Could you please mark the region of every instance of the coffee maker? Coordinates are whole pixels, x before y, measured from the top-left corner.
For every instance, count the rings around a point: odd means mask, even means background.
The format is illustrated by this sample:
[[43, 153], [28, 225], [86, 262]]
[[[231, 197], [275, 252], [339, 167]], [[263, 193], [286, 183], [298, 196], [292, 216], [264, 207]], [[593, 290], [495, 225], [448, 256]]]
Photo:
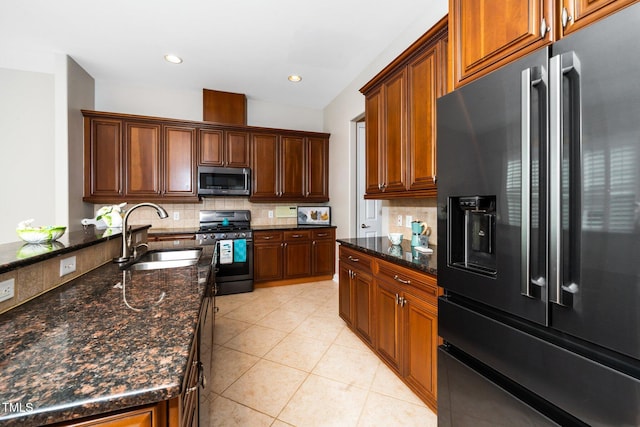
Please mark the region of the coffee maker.
[[417, 221], [412, 221], [411, 226], [412, 230], [411, 247], [419, 246], [423, 246], [428, 247], [428, 239], [427, 232], [429, 228], [426, 223], [416, 220]]

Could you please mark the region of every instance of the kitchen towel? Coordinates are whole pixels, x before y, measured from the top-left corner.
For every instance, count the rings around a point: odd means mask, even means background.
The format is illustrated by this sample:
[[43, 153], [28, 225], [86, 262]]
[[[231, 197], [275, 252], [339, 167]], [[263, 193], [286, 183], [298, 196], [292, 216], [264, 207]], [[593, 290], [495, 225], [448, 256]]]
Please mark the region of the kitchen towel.
[[220, 259], [220, 264], [229, 264], [233, 263], [233, 240], [220, 240], [220, 255], [219, 253]]
[[246, 262], [246, 240], [244, 239], [238, 239], [234, 241], [234, 246], [233, 250], [234, 256], [234, 262]]

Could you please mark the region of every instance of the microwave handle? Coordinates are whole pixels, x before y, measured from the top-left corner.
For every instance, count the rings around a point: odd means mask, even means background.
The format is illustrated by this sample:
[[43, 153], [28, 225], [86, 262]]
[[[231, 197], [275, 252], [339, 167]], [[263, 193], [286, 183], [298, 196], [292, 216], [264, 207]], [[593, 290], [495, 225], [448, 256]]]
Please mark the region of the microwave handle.
[[245, 191], [248, 187], [248, 175], [250, 175], [243, 170], [244, 172], [244, 181], [245, 179], [244, 186]]

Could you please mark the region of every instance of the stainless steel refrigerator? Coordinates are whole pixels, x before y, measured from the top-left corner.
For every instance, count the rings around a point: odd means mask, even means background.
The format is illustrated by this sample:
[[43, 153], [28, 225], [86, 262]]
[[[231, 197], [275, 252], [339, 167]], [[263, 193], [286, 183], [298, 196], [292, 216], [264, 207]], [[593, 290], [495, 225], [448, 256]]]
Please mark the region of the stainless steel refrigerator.
[[548, 47], [493, 72], [437, 100], [438, 170], [438, 282], [446, 291], [439, 301], [439, 333], [444, 342], [438, 353], [438, 417], [440, 426], [492, 425], [640, 425], [640, 3], [627, 8]]

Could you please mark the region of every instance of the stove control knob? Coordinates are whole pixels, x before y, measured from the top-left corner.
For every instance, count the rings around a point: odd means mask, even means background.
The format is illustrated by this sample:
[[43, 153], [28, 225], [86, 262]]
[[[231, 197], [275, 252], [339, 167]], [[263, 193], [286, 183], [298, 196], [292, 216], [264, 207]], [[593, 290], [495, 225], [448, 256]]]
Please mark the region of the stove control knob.
[[246, 233], [242, 232], [244, 233], [242, 233], [239, 235], [243, 238], [246, 238]]
[[226, 239], [227, 238], [227, 234], [225, 233], [224, 232], [221, 236], [222, 239]]
[[208, 235], [204, 234], [203, 236], [202, 234], [200, 238], [203, 240], [206, 240], [208, 237]]

